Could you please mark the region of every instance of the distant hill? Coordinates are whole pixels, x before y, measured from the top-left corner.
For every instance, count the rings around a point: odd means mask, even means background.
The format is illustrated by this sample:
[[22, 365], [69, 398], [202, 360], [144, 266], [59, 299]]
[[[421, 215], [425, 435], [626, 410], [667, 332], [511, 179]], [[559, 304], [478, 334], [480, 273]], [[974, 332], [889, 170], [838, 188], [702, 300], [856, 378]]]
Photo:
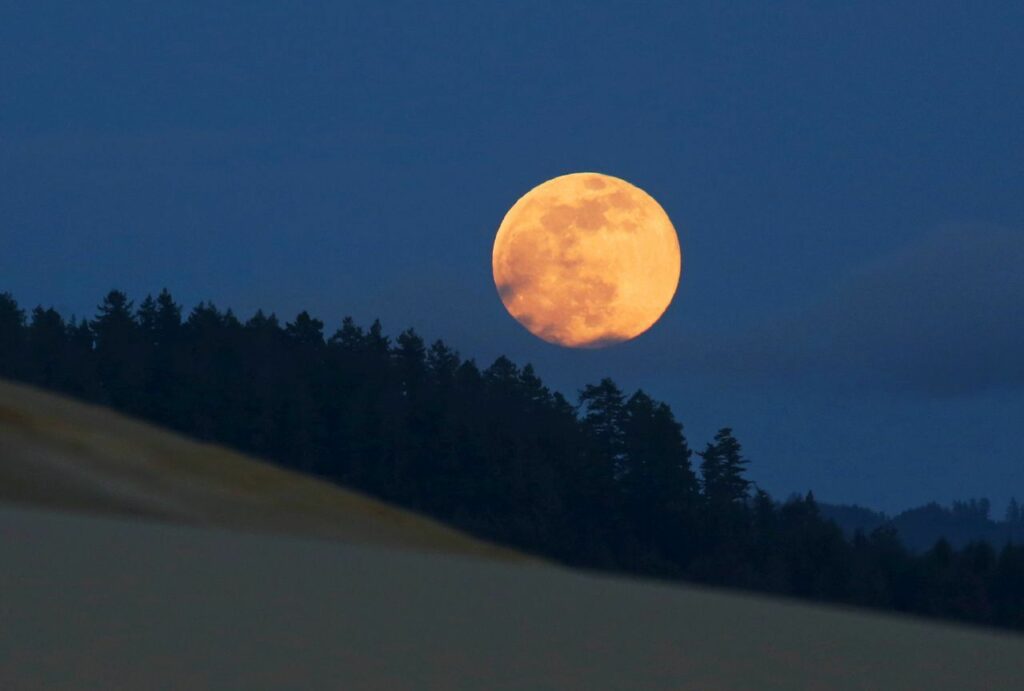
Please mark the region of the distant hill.
[[957, 549], [975, 541], [986, 541], [997, 547], [1007, 543], [1024, 544], [1024, 522], [1014, 502], [1005, 521], [993, 521], [990, 516], [990, 507], [987, 499], [954, 502], [953, 507], [945, 507], [933, 502], [923, 506], [906, 510], [893, 517], [861, 506], [820, 503], [819, 508], [823, 516], [836, 522], [848, 537], [859, 531], [865, 534], [885, 525], [895, 528], [904, 545], [914, 552], [923, 552], [933, 547], [938, 540], [944, 539]]

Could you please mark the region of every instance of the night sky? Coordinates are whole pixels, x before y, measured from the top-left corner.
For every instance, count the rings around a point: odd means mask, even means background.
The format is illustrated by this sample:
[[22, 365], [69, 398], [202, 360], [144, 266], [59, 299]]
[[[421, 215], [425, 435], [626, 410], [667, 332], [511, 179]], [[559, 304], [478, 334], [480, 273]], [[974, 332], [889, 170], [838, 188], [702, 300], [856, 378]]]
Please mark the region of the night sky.
[[[51, 3], [0, 1], [0, 286], [28, 307], [41, 304], [84, 316], [112, 286], [139, 298], [166, 285], [187, 306], [206, 298], [247, 318], [259, 306], [287, 319], [307, 308], [334, 330], [349, 313], [365, 325], [378, 316], [392, 335], [411, 325], [429, 339], [441, 337], [484, 366], [501, 354], [535, 365], [547, 383], [569, 394], [605, 376], [669, 402], [698, 449], [719, 426], [731, 425], [752, 459], [751, 477], [778, 497], [813, 489], [819, 500], [853, 502], [891, 511], [934, 500], [988, 496], [999, 510], [1011, 494], [1024, 499], [1024, 47], [1024, 4], [1011, 2], [825, 3], [549, 3], [302, 3]], [[576, 171], [606, 172], [641, 186], [661, 203], [678, 228], [685, 259], [680, 290], [662, 321], [638, 340], [596, 352], [561, 349], [531, 336], [504, 311], [491, 279], [491, 242], [505, 212], [525, 191], [550, 177]]]

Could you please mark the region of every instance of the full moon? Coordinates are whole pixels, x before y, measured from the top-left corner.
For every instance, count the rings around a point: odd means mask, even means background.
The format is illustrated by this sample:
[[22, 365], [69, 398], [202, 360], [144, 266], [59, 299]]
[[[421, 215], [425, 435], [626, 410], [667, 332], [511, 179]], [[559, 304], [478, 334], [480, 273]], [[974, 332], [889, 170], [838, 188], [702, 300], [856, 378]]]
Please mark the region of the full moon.
[[492, 262], [494, 281], [504, 306], [527, 330], [545, 341], [572, 348], [599, 348], [635, 338], [657, 322], [671, 302], [679, 282], [682, 261], [678, 236], [664, 209], [644, 191], [621, 179], [599, 173], [576, 173], [553, 178], [532, 189], [514, 204], [502, 221], [493, 245]]

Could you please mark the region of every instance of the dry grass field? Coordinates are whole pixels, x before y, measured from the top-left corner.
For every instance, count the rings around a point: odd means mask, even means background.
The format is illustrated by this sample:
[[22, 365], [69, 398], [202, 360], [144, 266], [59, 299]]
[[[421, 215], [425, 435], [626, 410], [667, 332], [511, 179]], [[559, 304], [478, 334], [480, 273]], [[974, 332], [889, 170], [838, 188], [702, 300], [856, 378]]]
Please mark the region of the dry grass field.
[[195, 442], [148, 424], [124, 417], [101, 407], [84, 404], [27, 387], [0, 381], [0, 501], [170, 521], [251, 531], [290, 533], [348, 541], [495, 557], [522, 558], [512, 552], [469, 537], [426, 518], [318, 480], [249, 458], [220, 446]]

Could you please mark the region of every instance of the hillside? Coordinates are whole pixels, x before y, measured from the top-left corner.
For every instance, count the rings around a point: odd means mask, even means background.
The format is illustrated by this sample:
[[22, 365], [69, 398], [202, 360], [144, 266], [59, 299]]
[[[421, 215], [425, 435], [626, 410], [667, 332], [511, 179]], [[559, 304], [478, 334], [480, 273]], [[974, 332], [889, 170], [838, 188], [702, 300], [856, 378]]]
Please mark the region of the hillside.
[[0, 689], [187, 688], [245, 689], [282, 688], [415, 689], [673, 688], [728, 689], [916, 689], [1011, 688], [1024, 672], [1024, 637], [911, 619], [711, 590], [589, 575], [528, 559], [474, 540], [421, 517], [211, 445], [199, 444], [109, 411], [0, 382], [0, 533], [6, 537], [0, 560], [4, 623], [0, 630]]
[[0, 381], [0, 501], [59, 509], [124, 515], [210, 527], [299, 534], [362, 543], [388, 545], [493, 557], [519, 557], [510, 551], [476, 540], [426, 518], [318, 480], [249, 458], [219, 446], [195, 442], [148, 424], [133, 420], [101, 407], [80, 403], [24, 386]]
[[0, 562], [4, 625], [0, 630], [0, 687], [8, 691], [129, 688], [162, 689], [387, 689], [506, 690], [577, 689], [824, 690], [949, 691], [1015, 689], [1024, 671], [1024, 637], [709, 590], [593, 576], [538, 563], [467, 559], [413, 550], [392, 550], [340, 542], [191, 528], [169, 524], [0, 508], [0, 527], [6, 539]]

